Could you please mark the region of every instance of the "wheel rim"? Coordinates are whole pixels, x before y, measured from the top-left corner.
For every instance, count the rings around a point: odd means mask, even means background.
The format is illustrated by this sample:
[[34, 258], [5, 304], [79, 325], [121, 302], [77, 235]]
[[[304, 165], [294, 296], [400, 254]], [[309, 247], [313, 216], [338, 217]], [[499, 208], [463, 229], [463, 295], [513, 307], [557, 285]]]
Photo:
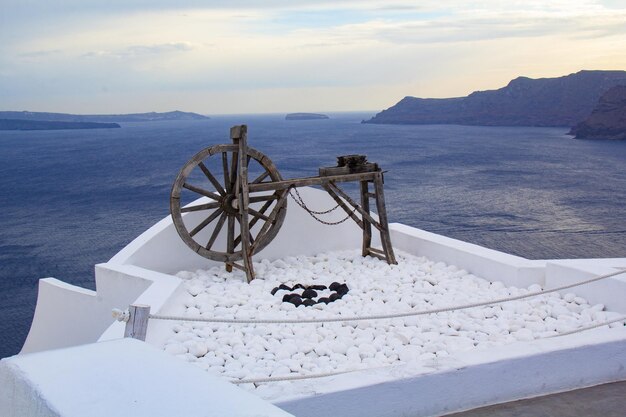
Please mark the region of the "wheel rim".
[[[238, 146], [233, 144], [224, 144], [210, 147], [198, 152], [182, 167], [173, 185], [170, 196], [170, 211], [176, 230], [184, 242], [194, 251], [204, 257], [215, 261], [232, 262], [243, 258], [241, 243], [240, 226], [241, 218], [237, 202], [238, 184]], [[284, 220], [287, 204], [287, 190], [279, 190], [272, 193], [250, 193], [248, 214], [250, 229], [251, 255], [258, 252], [268, 245], [276, 235]], [[263, 183], [281, 181], [282, 177], [270, 159], [260, 152], [252, 148], [248, 148], [247, 153], [249, 183]], [[183, 200], [194, 197], [204, 197], [203, 201], [194, 203], [183, 207]]]

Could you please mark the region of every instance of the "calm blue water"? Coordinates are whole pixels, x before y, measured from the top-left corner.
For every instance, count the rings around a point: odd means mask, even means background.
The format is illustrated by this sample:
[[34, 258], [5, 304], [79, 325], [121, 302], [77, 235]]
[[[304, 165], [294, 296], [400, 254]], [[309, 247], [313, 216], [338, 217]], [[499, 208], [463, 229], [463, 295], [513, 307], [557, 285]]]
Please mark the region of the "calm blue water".
[[439, 126], [403, 126], [363, 125], [358, 123], [372, 114], [340, 114], [329, 120], [286, 122], [282, 116], [227, 116], [204, 121], [123, 124], [123, 129], [68, 131], [0, 132], [0, 358], [18, 352], [29, 329], [36, 298], [37, 279], [50, 276], [93, 289], [93, 264], [104, 262], [144, 230], [168, 214], [168, 193], [177, 171], [195, 152], [209, 145], [227, 142], [230, 125], [248, 123], [250, 144], [271, 157], [285, 178], [316, 175], [318, 167], [335, 165], [335, 155], [361, 153], [387, 170], [385, 188], [390, 220], [530, 258], [626, 257], [626, 143], [578, 141], [564, 135], [566, 129]]

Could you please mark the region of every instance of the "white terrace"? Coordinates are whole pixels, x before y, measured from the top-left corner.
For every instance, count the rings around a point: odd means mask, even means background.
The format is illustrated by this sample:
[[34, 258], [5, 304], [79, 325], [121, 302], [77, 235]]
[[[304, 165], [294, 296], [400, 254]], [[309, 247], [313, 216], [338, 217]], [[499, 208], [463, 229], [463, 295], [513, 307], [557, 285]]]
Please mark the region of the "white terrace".
[[[598, 328], [555, 337], [540, 337], [516, 334], [519, 328], [507, 330], [510, 336], [505, 342], [488, 344], [482, 349], [451, 350], [433, 360], [416, 354], [378, 367], [374, 361], [360, 361], [359, 371], [300, 381], [260, 383], [249, 388], [295, 416], [363, 416], [438, 415], [479, 406], [626, 379], [626, 326], [602, 326]], [[110, 318], [112, 309], [135, 304], [149, 305], [154, 315], [169, 314], [210, 317], [209, 311], [188, 311], [175, 301], [190, 298], [190, 280], [206, 275], [204, 282], [230, 282], [219, 273], [202, 272], [221, 265], [198, 256], [181, 242], [169, 217], [153, 226], [106, 263], [95, 266], [96, 292], [68, 285], [51, 277], [41, 280], [35, 318], [22, 354], [123, 338], [125, 325]], [[457, 275], [459, 285], [477, 278], [476, 288], [517, 288], [504, 293], [477, 292], [481, 301], [504, 295], [566, 286], [598, 276], [615, 274], [626, 267], [626, 259], [548, 260], [533, 261], [491, 250], [400, 224], [390, 224], [393, 247], [402, 253], [398, 260], [419, 269], [419, 261], [437, 268], [455, 267], [447, 270]], [[253, 260], [267, 266], [257, 271], [261, 279], [246, 288], [249, 295], [256, 288], [266, 297], [267, 289], [284, 277], [277, 278], [276, 260], [291, 257], [313, 256], [328, 252], [360, 249], [362, 230], [349, 221], [332, 228], [318, 224], [300, 207], [291, 205], [279, 235]], [[613, 276], [567, 290], [572, 295], [557, 298], [580, 312], [586, 308], [593, 323], [626, 315], [626, 275]], [[364, 291], [357, 275], [350, 277], [351, 293], [346, 299], [322, 309], [315, 309], [317, 316], [329, 318], [334, 313], [351, 317], [355, 314], [374, 313], [366, 298], [358, 295]], [[152, 319], [148, 323], [146, 342], [166, 351], [176, 325], [179, 334], [186, 324]], [[327, 193], [304, 187], [300, 192], [311, 207], [321, 209], [334, 204]], [[304, 308], [279, 307], [275, 317], [301, 319], [312, 315]], [[379, 320], [371, 327], [377, 333], [394, 324], [392, 320]], [[271, 385], [296, 387], [286, 395], [272, 393]], [[385, 314], [406, 311], [400, 303], [384, 309]], [[443, 299], [437, 306], [468, 301], [459, 296], [455, 299]], [[350, 303], [362, 306], [362, 310], [340, 311]], [[191, 350], [174, 352], [193, 362]], [[419, 302], [407, 299], [408, 307], [421, 309]], [[603, 310], [601, 305], [613, 314], [595, 315], [591, 312]], [[181, 394], [167, 393], [176, 401], [185, 401]], [[324, 369], [311, 367], [307, 373], [323, 373]], [[412, 275], [410, 285], [419, 286], [419, 279]], [[223, 374], [230, 378], [247, 377], [241, 373], [236, 375]], [[416, 321], [414, 330], [419, 333], [421, 321]], [[234, 275], [232, 282], [241, 281], [241, 275]], [[191, 212], [186, 215], [189, 220], [199, 214]], [[178, 271], [192, 271], [177, 276]], [[254, 318], [264, 318], [259, 311]], [[561, 334], [571, 328], [561, 327]], [[180, 367], [190, 366], [181, 360]], [[271, 275], [263, 278], [262, 270]], [[301, 327], [310, 324], [289, 324]]]

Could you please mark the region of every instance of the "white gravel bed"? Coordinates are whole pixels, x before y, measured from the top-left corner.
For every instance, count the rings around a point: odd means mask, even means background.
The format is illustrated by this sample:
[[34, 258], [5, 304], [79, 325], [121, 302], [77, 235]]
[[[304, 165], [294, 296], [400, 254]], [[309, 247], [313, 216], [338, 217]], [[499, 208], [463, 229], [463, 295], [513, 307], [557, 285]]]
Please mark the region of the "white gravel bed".
[[[612, 318], [601, 304], [592, 306], [573, 293], [561, 294], [554, 293], [494, 306], [424, 316], [355, 322], [315, 324], [222, 324], [191, 322], [171, 322], [171, 337], [165, 342], [163, 349], [215, 374], [235, 379], [265, 378], [381, 367], [408, 362], [427, 364], [452, 353], [547, 337]], [[220, 267], [192, 272], [180, 272], [176, 275], [185, 280], [186, 293], [172, 302], [180, 308], [176, 314], [192, 317], [221, 318], [315, 318], [345, 316], [350, 317], [394, 313], [458, 305], [522, 294], [541, 289], [537, 284], [526, 288], [505, 287], [501, 282], [490, 282], [455, 267], [399, 252], [397, 266], [369, 257], [363, 258], [358, 251], [339, 251], [310, 256], [289, 257], [273, 261], [264, 260], [253, 263], [258, 278], [248, 285], [241, 270], [229, 273]], [[346, 283], [350, 290], [344, 297], [328, 304], [305, 307], [282, 302], [284, 290], [271, 295], [271, 290], [281, 284], [328, 285], [333, 282]], [[276, 396], [276, 383], [246, 386], [269, 400]], [[289, 382], [281, 382], [282, 389]]]

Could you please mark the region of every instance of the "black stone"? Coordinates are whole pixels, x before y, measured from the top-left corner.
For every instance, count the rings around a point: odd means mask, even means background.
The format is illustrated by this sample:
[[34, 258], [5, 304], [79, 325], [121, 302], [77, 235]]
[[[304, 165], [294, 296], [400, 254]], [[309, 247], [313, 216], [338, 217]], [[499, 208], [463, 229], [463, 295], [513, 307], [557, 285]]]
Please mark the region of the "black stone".
[[282, 301], [285, 302], [291, 302], [292, 299], [297, 297], [297, 298], [301, 299], [300, 295], [296, 293], [290, 293], [285, 295], [284, 294]]
[[335, 293], [334, 293], [329, 296], [329, 300], [332, 302], [340, 298], [339, 294]]
[[338, 282], [334, 282], [330, 284], [329, 289], [332, 291], [336, 291], [340, 285]]
[[326, 297], [323, 297], [318, 299], [317, 304], [323, 303], [326, 304], [330, 303], [330, 299]]
[[316, 297], [317, 297], [318, 293], [314, 290], [310, 288], [307, 289], [302, 292], [302, 298], [306, 298], [310, 299]]
[[294, 290], [292, 288], [284, 284], [280, 284], [278, 288], [282, 290], [286, 290], [290, 291]]
[[287, 301], [297, 307], [303, 303], [301, 297], [298, 295], [296, 294]]
[[279, 287], [276, 287], [272, 289], [271, 294], [273, 295], [277, 294], [276, 293], [279, 289]]
[[299, 289], [305, 289], [307, 288], [303, 285], [298, 283], [293, 286], [291, 290], [294, 291], [292, 290]]
[[305, 299], [302, 304], [307, 307], [308, 307], [312, 306], [316, 304], [316, 301], [315, 301], [311, 299]]
[[349, 290], [348, 286], [344, 283], [345, 284], [341, 284], [336, 290], [338, 294], [342, 294], [343, 295], [347, 294]]
[[307, 288], [319, 291], [327, 290], [325, 289], [329, 288], [323, 285], [312, 285]]

